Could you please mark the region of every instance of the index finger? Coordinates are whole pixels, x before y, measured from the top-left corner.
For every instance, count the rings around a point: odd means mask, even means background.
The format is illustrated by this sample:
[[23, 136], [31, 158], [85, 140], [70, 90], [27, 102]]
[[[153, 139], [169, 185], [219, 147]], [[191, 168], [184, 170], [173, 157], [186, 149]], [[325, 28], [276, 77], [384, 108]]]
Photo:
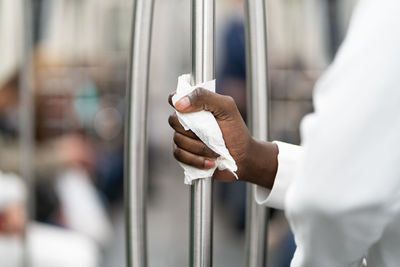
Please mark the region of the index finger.
[[169, 95], [168, 100], [169, 104], [175, 109], [174, 104], [173, 106], [172, 98], [176, 93], [176, 91], [175, 91]]
[[177, 132], [194, 139], [199, 140], [199, 138], [190, 130], [185, 130], [183, 126], [181, 125], [177, 116], [176, 112], [175, 112], [169, 116], [168, 121], [169, 125]]

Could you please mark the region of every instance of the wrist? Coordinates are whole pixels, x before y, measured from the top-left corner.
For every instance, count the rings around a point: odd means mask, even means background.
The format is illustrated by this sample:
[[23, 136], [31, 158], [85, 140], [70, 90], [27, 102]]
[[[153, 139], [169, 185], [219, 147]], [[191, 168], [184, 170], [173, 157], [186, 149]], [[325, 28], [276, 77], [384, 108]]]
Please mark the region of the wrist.
[[265, 187], [271, 189], [273, 185], [277, 171], [278, 166], [278, 162], [277, 157], [279, 152], [277, 144], [270, 142], [259, 141], [251, 137], [246, 155], [243, 166], [243, 173], [240, 177], [240, 179], [245, 181]]

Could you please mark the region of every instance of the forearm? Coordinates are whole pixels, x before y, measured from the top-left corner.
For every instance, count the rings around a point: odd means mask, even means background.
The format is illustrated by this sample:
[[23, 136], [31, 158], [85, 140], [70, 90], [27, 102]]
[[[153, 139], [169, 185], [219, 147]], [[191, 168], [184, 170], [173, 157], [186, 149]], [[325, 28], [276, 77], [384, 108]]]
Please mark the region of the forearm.
[[249, 146], [249, 150], [247, 154], [248, 155], [245, 160], [244, 169], [239, 176], [240, 180], [246, 181], [266, 188], [268, 189], [272, 189], [275, 179], [278, 167], [278, 157], [279, 151], [278, 147], [275, 143], [259, 141], [253, 138]]

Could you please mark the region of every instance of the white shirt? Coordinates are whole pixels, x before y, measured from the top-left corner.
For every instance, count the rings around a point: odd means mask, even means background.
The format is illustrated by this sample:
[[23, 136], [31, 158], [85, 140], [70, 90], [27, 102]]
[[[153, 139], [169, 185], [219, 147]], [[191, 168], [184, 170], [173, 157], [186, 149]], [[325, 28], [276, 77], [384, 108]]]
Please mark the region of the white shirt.
[[20, 204], [24, 205], [27, 197], [25, 184], [23, 182], [20, 177], [14, 174], [8, 173], [4, 173], [0, 171], [0, 212], [10, 204]]
[[318, 83], [314, 95], [315, 112], [305, 117], [301, 125], [302, 148], [278, 142], [279, 150], [278, 160], [279, 164], [276, 180], [271, 192], [259, 188], [255, 199], [261, 204], [278, 208], [284, 208], [295, 237], [297, 248], [291, 267], [351, 267], [360, 266], [361, 259], [367, 254], [368, 267], [400, 267], [400, 10], [400, 0], [361, 0], [354, 14], [347, 37], [330, 68]]

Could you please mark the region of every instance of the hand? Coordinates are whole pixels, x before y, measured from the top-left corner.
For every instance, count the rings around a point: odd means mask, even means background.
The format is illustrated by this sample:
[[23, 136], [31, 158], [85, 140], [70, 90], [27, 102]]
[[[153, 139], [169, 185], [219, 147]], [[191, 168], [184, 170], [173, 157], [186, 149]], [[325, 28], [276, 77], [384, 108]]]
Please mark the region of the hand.
[[[180, 99], [175, 106], [176, 110], [183, 113], [188, 113], [203, 110], [211, 111], [216, 119], [218, 124], [221, 129], [225, 143], [231, 155], [236, 162], [238, 167], [237, 174], [239, 179], [261, 185], [265, 187], [271, 188], [274, 180], [277, 168], [277, 159], [278, 149], [276, 145], [268, 142], [259, 142], [252, 138], [238, 110], [234, 101], [231, 97], [216, 94], [202, 88], [198, 88], [189, 95]], [[173, 152], [176, 159], [181, 162], [198, 168], [207, 169], [214, 167], [214, 159], [219, 156], [209, 148], [191, 131], [185, 131], [179, 122], [175, 112], [169, 118], [169, 123], [175, 131]], [[231, 181], [235, 180], [233, 174], [226, 170], [222, 171], [216, 170], [213, 176], [214, 179], [224, 181]], [[169, 101], [172, 106], [172, 95], [170, 95]]]
[[11, 235], [22, 235], [24, 231], [24, 229], [26, 222], [26, 214], [25, 210], [23, 206], [19, 204], [11, 204], [13, 205], [8, 205], [0, 214], [0, 233], [3, 233]]

